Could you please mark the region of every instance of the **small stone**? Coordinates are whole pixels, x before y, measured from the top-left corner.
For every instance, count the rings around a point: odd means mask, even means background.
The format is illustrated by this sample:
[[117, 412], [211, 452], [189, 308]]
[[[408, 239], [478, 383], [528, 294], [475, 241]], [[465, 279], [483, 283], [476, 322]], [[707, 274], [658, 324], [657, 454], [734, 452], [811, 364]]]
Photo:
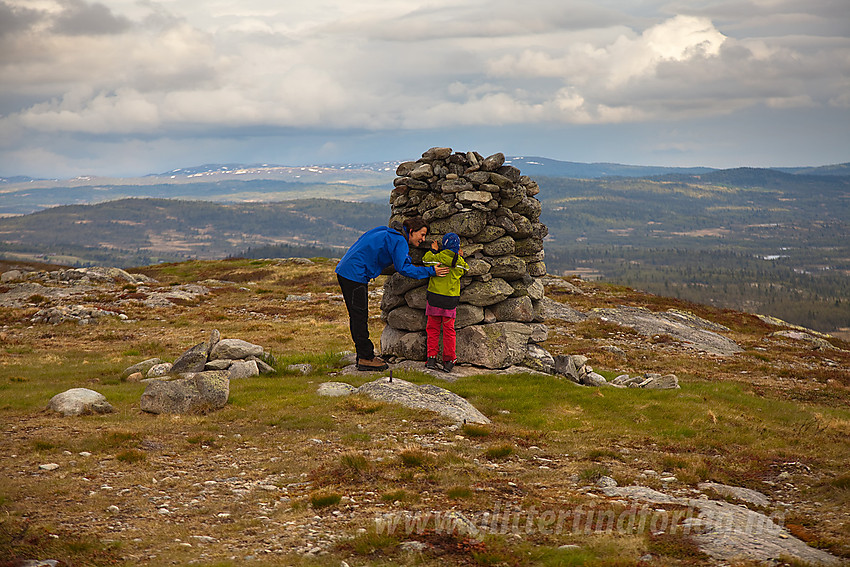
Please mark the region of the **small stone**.
[[107, 508], [107, 510], [111, 513], [118, 513], [119, 511], [119, 507], [115, 505], [112, 505]]
[[49, 464], [45, 464], [39, 465], [39, 469], [48, 471], [52, 471], [58, 469], [60, 465], [55, 463], [47, 463]]

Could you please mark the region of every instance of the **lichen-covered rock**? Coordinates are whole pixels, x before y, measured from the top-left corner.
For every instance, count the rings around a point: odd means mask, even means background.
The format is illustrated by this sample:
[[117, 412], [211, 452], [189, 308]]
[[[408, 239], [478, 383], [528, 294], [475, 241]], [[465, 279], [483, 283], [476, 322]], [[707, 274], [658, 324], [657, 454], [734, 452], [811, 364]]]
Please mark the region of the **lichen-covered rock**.
[[174, 374], [178, 374], [192, 372], [199, 372], [203, 370], [207, 361], [208, 345], [205, 341], [195, 345], [180, 355], [174, 362], [171, 370]]
[[164, 380], [157, 380], [148, 382], [140, 401], [140, 409], [146, 412], [158, 414], [174, 414], [203, 413], [224, 407], [229, 397], [229, 384], [228, 371], [207, 371], [197, 373], [192, 377], [168, 381]]
[[364, 384], [355, 390], [355, 393], [362, 394], [376, 400], [397, 403], [406, 407], [429, 410], [440, 414], [461, 423], [490, 423], [490, 420], [465, 399], [445, 389], [429, 384], [418, 385], [396, 378], [383, 378]]
[[532, 332], [529, 325], [513, 322], [498, 322], [500, 323], [473, 325], [457, 330], [457, 359], [479, 366], [487, 368], [505, 368], [512, 365], [521, 363], [527, 355], [527, 345]]
[[262, 357], [263, 353], [263, 347], [240, 339], [221, 339], [212, 349], [209, 356], [209, 360], [222, 359], [229, 359], [233, 360], [242, 359], [246, 359], [252, 356]]
[[49, 402], [47, 408], [66, 417], [90, 414], [103, 414], [116, 411], [103, 395], [95, 391], [85, 388], [74, 388], [53, 396]]

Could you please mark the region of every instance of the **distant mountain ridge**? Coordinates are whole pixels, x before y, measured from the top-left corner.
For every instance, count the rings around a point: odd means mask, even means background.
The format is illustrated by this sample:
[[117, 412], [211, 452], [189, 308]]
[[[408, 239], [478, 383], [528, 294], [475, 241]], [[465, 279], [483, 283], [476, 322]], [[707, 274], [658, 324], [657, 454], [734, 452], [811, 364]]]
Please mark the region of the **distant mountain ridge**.
[[[130, 178], [82, 176], [66, 180], [34, 179], [20, 176], [0, 179], [0, 215], [27, 214], [57, 206], [76, 204], [94, 204], [127, 198], [169, 198], [227, 203], [273, 202], [309, 198], [321, 198], [378, 203], [385, 202], [399, 161], [303, 166], [288, 166], [269, 164], [206, 164]], [[841, 188], [850, 177], [850, 163], [811, 167], [767, 169], [763, 168], [716, 169], [704, 167], [635, 166], [612, 163], [579, 163], [532, 156], [509, 156], [505, 161], [533, 178], [563, 178], [593, 180], [612, 179], [647, 179], [707, 183], [745, 187], [770, 187], [791, 185], [818, 186], [835, 182]]]

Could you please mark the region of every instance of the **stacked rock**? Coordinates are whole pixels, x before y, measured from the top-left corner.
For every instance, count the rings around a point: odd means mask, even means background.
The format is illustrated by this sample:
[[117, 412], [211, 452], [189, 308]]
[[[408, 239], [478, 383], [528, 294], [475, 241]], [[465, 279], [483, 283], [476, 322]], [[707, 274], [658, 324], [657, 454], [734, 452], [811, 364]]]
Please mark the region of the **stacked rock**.
[[[485, 158], [476, 152], [453, 152], [451, 148], [433, 148], [423, 153], [421, 160], [400, 163], [390, 199], [392, 208], [391, 225], [421, 215], [430, 226], [428, 240], [418, 249], [411, 250], [411, 258], [418, 263], [433, 240], [440, 240], [443, 234], [454, 232], [460, 236], [462, 252], [471, 269], [461, 281], [462, 290], [456, 318], [458, 362], [491, 368], [502, 368], [523, 362], [528, 354], [528, 345], [545, 341], [548, 335], [540, 302], [545, 295], [541, 279], [546, 273], [542, 243], [549, 230], [540, 222], [541, 204], [534, 196], [540, 191], [537, 183], [506, 162], [502, 152]], [[406, 359], [425, 360], [425, 312], [427, 280], [414, 280], [396, 273], [386, 281], [382, 303], [382, 318], [387, 324], [381, 338], [381, 353]]]

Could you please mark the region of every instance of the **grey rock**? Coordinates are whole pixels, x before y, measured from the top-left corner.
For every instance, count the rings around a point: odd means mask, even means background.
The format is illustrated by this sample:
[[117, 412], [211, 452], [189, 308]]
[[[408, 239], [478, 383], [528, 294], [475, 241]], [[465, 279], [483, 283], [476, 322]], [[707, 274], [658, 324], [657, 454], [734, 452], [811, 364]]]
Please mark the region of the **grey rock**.
[[210, 352], [210, 360], [221, 359], [230, 359], [234, 360], [241, 359], [246, 359], [252, 356], [260, 357], [264, 354], [262, 346], [256, 345], [240, 339], [221, 339]]
[[311, 364], [303, 363], [297, 364], [291, 364], [286, 366], [286, 370], [291, 371], [298, 372], [304, 375], [310, 374], [313, 370], [313, 366]]
[[167, 375], [171, 372], [173, 365], [170, 363], [162, 363], [153, 366], [149, 369], [145, 375], [148, 378], [159, 377]]
[[490, 156], [483, 160], [481, 167], [482, 170], [492, 172], [497, 170], [503, 165], [505, 161], [505, 157], [503, 153], [499, 152]]
[[122, 372], [122, 378], [126, 378], [132, 374], [139, 372], [144, 374], [148, 372], [151, 368], [164, 362], [158, 358], [152, 358], [138, 363], [127, 368]]
[[517, 256], [509, 254], [509, 255], [495, 257], [491, 259], [491, 263], [490, 274], [494, 277], [501, 278], [507, 281], [522, 279], [529, 274], [526, 263], [522, 259]]
[[210, 336], [207, 341], [207, 357], [211, 353], [212, 349], [216, 346], [221, 339], [221, 334], [217, 329], [213, 329], [210, 334]]
[[607, 385], [607, 381], [604, 377], [599, 374], [595, 372], [589, 372], [584, 374], [582, 378], [582, 384], [589, 386], [595, 386], [595, 387]]
[[489, 273], [490, 268], [490, 264], [486, 261], [479, 259], [471, 258], [466, 260], [469, 267], [467, 274], [469, 276], [480, 276]]
[[[427, 286], [421, 286], [408, 291], [404, 296], [404, 301], [407, 305], [409, 307], [413, 309], [424, 310], [427, 304]], [[408, 329], [411, 330], [421, 330], [419, 329]]]
[[341, 397], [350, 395], [356, 391], [355, 387], [346, 383], [340, 382], [326, 382], [319, 385], [317, 389], [317, 394], [321, 396], [332, 397]]
[[487, 368], [502, 368], [521, 363], [527, 355], [527, 344], [531, 334], [530, 326], [521, 323], [511, 322], [500, 322], [500, 323], [473, 325], [457, 330], [457, 352], [458, 360], [464, 362]]
[[485, 244], [483, 250], [486, 255], [493, 256], [503, 256], [509, 254], [513, 254], [516, 248], [515, 242], [513, 238], [509, 236], [503, 236]]
[[388, 277], [384, 287], [384, 295], [388, 294], [398, 296], [402, 296], [410, 290], [420, 286], [427, 285], [428, 281], [427, 279], [419, 279], [409, 278], [397, 272]]
[[52, 397], [47, 406], [48, 409], [61, 414], [66, 417], [82, 415], [111, 413], [115, 411], [113, 407], [102, 394], [92, 390], [84, 388], [73, 388]]
[[381, 335], [381, 352], [385, 355], [392, 355], [403, 359], [414, 360], [425, 360], [426, 356], [426, 334], [423, 332], [408, 332], [394, 328], [390, 326], [386, 326]]
[[410, 408], [423, 409], [436, 412], [458, 422], [479, 423], [490, 423], [489, 419], [463, 398], [445, 389], [429, 384], [418, 385], [396, 378], [389, 382], [389, 378], [382, 378], [375, 381], [366, 383], [356, 389], [356, 393], [365, 395], [373, 399], [399, 404]]
[[770, 499], [765, 495], [758, 491], [750, 489], [711, 482], [704, 482], [697, 485], [698, 489], [704, 491], [712, 491], [724, 497], [729, 497], [761, 507], [768, 507], [770, 504]]
[[492, 199], [491, 194], [487, 191], [462, 191], [457, 193], [457, 201], [464, 203], [472, 203], [476, 202], [481, 203], [487, 203]]
[[841, 563], [840, 559], [826, 552], [809, 546], [772, 521], [770, 517], [737, 505], [722, 501], [674, 497], [646, 487], [636, 486], [602, 488], [603, 493], [610, 498], [622, 498], [655, 504], [667, 504], [693, 508], [699, 516], [687, 520], [683, 527], [693, 530], [690, 534], [701, 550], [716, 560], [726, 563], [743, 560], [772, 563], [781, 558], [794, 558], [811, 564], [836, 565]]
[[531, 299], [527, 296], [521, 297], [512, 297], [491, 306], [490, 307], [496, 317], [497, 321], [508, 321], [531, 322], [534, 320], [534, 311]]
[[547, 297], [544, 297], [541, 302], [543, 316], [547, 319], [555, 319], [567, 322], [574, 323], [581, 322], [589, 317], [585, 314], [564, 304]]
[[481, 211], [470, 211], [457, 213], [448, 218], [436, 220], [431, 223], [431, 230], [437, 234], [445, 234], [449, 232], [453, 232], [463, 237], [471, 237], [477, 235], [487, 224], [487, 216], [485, 212]]
[[427, 163], [419, 165], [410, 172], [409, 175], [412, 179], [419, 180], [428, 179], [434, 175], [432, 165]]
[[680, 388], [677, 377], [673, 374], [664, 375], [656, 374], [646, 374], [645, 379], [636, 385], [636, 387], [650, 389], [676, 389]]
[[455, 328], [458, 329], [471, 325], [477, 324], [483, 321], [485, 317], [484, 312], [484, 308], [466, 303], [462, 303], [458, 305], [456, 313]]
[[514, 290], [504, 279], [494, 277], [493, 279], [487, 282], [473, 282], [461, 291], [460, 302], [467, 303], [481, 307], [488, 306], [499, 302], [510, 296]]
[[158, 414], [164, 413], [171, 414], [201, 413], [224, 407], [229, 396], [229, 386], [228, 371], [202, 371], [189, 378], [185, 378], [169, 381], [154, 381], [148, 382], [140, 401], [140, 408], [146, 412]]
[[259, 376], [260, 372], [256, 361], [252, 360], [234, 360], [227, 370], [229, 379], [232, 380]]
[[[275, 368], [269, 364], [258, 358], [252, 357], [247, 360], [251, 360], [256, 363], [259, 370], [260, 374], [271, 374], [275, 372]], [[312, 366], [311, 369], [307, 373], [312, 372]], [[311, 366], [309, 365], [303, 365], [306, 366]]]
[[[173, 364], [171, 371], [175, 374], [180, 374], [190, 372], [202, 372], [207, 361], [208, 344], [204, 342], [192, 347], [179, 356]], [[233, 357], [224, 357], [228, 359]]]
[[387, 314], [387, 324], [394, 328], [407, 331], [423, 331], [426, 327], [427, 319], [424, 311], [419, 309], [414, 309], [406, 305], [395, 309]]
[[547, 373], [553, 373], [555, 364], [553, 356], [547, 351], [541, 347], [530, 342], [527, 346], [527, 356], [524, 362], [526, 366]]
[[233, 363], [233, 361], [229, 359], [219, 359], [215, 360], [209, 361], [205, 364], [204, 370], [227, 370]]
[[0, 282], [5, 283], [19, 282], [23, 277], [23, 273], [17, 270], [10, 270], [0, 274]]
[[548, 328], [545, 324], [539, 323], [534, 323], [530, 325], [532, 332], [529, 341], [533, 343], [539, 343], [543, 342], [547, 340], [549, 335]]
[[684, 347], [722, 356], [726, 356], [742, 352], [743, 349], [730, 339], [704, 328], [703, 324], [696, 320], [684, 318], [680, 312], [664, 312], [656, 313], [644, 308], [633, 307], [593, 309], [588, 315], [595, 317], [634, 329], [641, 334], [647, 336], [668, 335], [680, 342]]
[[486, 225], [472, 240], [477, 243], [488, 243], [500, 238], [505, 235], [505, 229], [491, 225]]

